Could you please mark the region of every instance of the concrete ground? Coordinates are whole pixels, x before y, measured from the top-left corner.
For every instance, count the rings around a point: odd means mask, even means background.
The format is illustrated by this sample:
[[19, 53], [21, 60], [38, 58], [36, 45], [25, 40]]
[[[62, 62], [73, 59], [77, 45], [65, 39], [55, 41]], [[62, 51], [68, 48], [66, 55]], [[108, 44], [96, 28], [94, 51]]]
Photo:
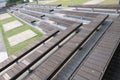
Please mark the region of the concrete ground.
[[6, 50], [3, 39], [1, 32], [0, 33], [0, 62], [1, 62], [8, 58], [8, 54], [7, 54]]

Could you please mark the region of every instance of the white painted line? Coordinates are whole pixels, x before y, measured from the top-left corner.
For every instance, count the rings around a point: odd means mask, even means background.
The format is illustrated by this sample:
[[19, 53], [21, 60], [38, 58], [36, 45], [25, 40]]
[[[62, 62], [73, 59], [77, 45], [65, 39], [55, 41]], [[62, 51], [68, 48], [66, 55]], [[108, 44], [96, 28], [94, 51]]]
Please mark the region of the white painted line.
[[20, 43], [33, 37], [37, 35], [37, 34], [33, 32], [33, 31], [29, 29], [30, 30], [27, 30], [23, 32], [20, 33], [8, 38], [8, 40], [11, 46], [14, 46]]
[[12, 17], [7, 13], [2, 14], [0, 16], [0, 20], [2, 20]]
[[104, 1], [105, 0], [91, 0], [85, 3], [83, 4], [98, 4]]
[[13, 29], [19, 27], [23, 25], [22, 23], [17, 20], [11, 22], [4, 24], [3, 23], [3, 27], [5, 32]]

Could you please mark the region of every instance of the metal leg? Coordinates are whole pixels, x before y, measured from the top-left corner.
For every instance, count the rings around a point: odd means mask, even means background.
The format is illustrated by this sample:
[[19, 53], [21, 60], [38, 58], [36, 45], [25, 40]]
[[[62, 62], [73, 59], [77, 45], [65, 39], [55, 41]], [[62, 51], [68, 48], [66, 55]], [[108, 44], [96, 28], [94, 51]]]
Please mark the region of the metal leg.
[[117, 15], [119, 12], [118, 8], [116, 11]]
[[92, 8], [92, 12], [94, 12], [94, 8]]

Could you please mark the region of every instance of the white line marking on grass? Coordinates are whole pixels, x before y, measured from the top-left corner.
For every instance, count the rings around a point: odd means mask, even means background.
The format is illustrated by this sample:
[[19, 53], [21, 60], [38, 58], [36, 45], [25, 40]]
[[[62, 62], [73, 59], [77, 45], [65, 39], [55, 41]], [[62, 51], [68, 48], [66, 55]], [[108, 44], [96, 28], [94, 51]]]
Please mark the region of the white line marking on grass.
[[12, 17], [7, 13], [2, 14], [0, 16], [0, 20], [2, 20]]
[[11, 22], [4, 24], [3, 23], [3, 27], [5, 32], [13, 29], [19, 27], [23, 25], [22, 23], [17, 20]]
[[8, 38], [8, 40], [11, 46], [14, 46], [20, 43], [33, 37], [37, 35], [37, 34], [33, 32], [33, 31], [29, 29], [30, 30], [27, 30], [23, 32], [20, 33]]
[[104, 1], [105, 0], [91, 0], [85, 3], [83, 4], [98, 4]]

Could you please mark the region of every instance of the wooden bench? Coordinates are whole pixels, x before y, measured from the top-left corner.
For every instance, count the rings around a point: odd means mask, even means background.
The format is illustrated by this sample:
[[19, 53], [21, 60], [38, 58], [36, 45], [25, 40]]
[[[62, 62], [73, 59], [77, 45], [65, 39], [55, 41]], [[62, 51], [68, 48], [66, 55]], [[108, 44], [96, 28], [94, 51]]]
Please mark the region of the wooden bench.
[[29, 7], [25, 7], [26, 11], [27, 10], [35, 11], [45, 13], [49, 13], [53, 11], [55, 10], [53, 9], [43, 8], [39, 8]]
[[[63, 64], [65, 64], [65, 63], [71, 56], [72, 55], [79, 49], [80, 49], [80, 46], [89, 38], [92, 33], [94, 33], [95, 29], [96, 31], [98, 27], [105, 21], [108, 16], [106, 15], [102, 16], [97, 16], [97, 19], [94, 20], [93, 23], [92, 23], [88, 26], [83, 26], [86, 28], [82, 30], [71, 39], [57, 51], [52, 55], [48, 58], [47, 59], [46, 61], [37, 67], [38, 68], [34, 70], [32, 74], [29, 75], [25, 78], [28, 80], [35, 79], [48, 80], [46, 79], [50, 80], [57, 72], [58, 71], [60, 70]], [[88, 28], [89, 26], [90, 28], [90, 29]]]
[[115, 9], [117, 12], [117, 14], [119, 9], [120, 11], [120, 5], [69, 5], [69, 7], [75, 7], [76, 9], [81, 8], [92, 8], [93, 10], [96, 9]]
[[[65, 31], [59, 33], [60, 36], [55, 36], [57, 37], [52, 40], [53, 41], [55, 42], [48, 47], [45, 47], [43, 44], [42, 48], [38, 48], [37, 50], [39, 51], [36, 51], [36, 50], [31, 53], [31, 55], [29, 55], [24, 59], [23, 60], [18, 62], [17, 64], [13, 66], [14, 67], [6, 71], [5, 72], [2, 77], [5, 77], [6, 73], [7, 74], [11, 77], [8, 79], [12, 79], [10, 80], [15, 79], [17, 79], [22, 73], [23, 75], [25, 71], [26, 72], [28, 70], [37, 62], [48, 53], [54, 48], [60, 44], [63, 40], [67, 38], [67, 37], [78, 29], [79, 29], [79, 27], [83, 24], [75, 24], [73, 25], [68, 29]], [[10, 74], [12, 70], [12, 72], [14, 73]], [[29, 60], [28, 62], [27, 60], [28, 58]], [[34, 56], [32, 59], [33, 54]], [[27, 61], [27, 63], [25, 62]]]
[[54, 30], [59, 30], [59, 28], [55, 27], [50, 24], [46, 22], [42, 22], [38, 24], [39, 29], [40, 28], [47, 33], [52, 32]]
[[37, 5], [30, 4], [27, 6], [32, 7], [38, 7], [51, 8], [57, 8], [63, 5], [59, 4], [47, 4], [41, 5], [43, 4]]
[[47, 16], [49, 19], [50, 20], [55, 22], [56, 24], [61, 25], [67, 27], [71, 27], [69, 26], [75, 23], [79, 23], [75, 21], [74, 21], [61, 18], [54, 16]]
[[38, 22], [39, 20], [28, 16], [19, 12], [15, 12], [14, 10], [14, 15], [27, 22], [31, 24], [34, 22]]
[[55, 29], [54, 31], [48, 34], [43, 36], [43, 37], [36, 40], [32, 43], [25, 47], [19, 51], [17, 52], [6, 60], [4, 62], [0, 63], [0, 72], [1, 72], [7, 68], [14, 63], [15, 63], [20, 59], [33, 50], [40, 45], [44, 43], [48, 40], [59, 32], [58, 30], [56, 31]]
[[30, 15], [34, 17], [41, 18], [45, 16], [44, 14], [38, 13], [32, 11], [24, 10], [20, 9], [22, 10], [19, 10], [20, 12]]
[[111, 59], [120, 41], [120, 25], [119, 27], [120, 23], [119, 22], [120, 16], [119, 19], [115, 20], [115, 21], [107, 31], [104, 35], [101, 40], [98, 44], [98, 45], [95, 46], [86, 59], [82, 64], [77, 71], [78, 72], [74, 74], [71, 78], [71, 80], [89, 80], [87, 79], [92, 80], [101, 80]]
[[60, 11], [55, 10], [54, 12], [65, 14], [69, 16], [84, 17], [87, 17], [94, 18], [98, 15], [100, 15], [96, 13], [92, 13], [82, 12], [70, 11], [64, 10], [58, 10]]

